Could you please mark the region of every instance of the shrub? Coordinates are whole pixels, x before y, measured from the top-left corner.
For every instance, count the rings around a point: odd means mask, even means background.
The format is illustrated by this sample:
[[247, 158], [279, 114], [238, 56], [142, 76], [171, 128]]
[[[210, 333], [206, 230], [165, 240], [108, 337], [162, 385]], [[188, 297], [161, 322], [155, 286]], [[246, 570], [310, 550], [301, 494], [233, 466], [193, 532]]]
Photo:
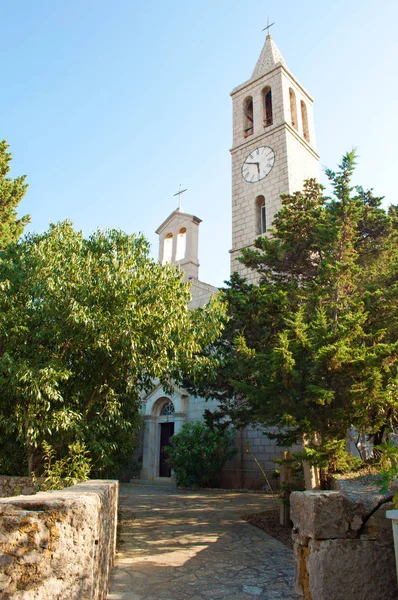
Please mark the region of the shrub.
[[214, 484], [220, 471], [226, 462], [235, 455], [236, 449], [232, 446], [235, 434], [231, 430], [212, 428], [201, 422], [186, 422], [180, 432], [174, 435], [170, 441], [170, 445], [166, 449], [169, 464], [175, 472], [177, 485], [190, 488], [207, 487]]
[[[396, 482], [398, 478], [398, 447], [394, 445], [394, 443], [389, 440], [385, 440], [382, 444], [374, 447], [380, 452], [380, 461], [379, 465], [380, 469], [380, 483], [382, 486], [381, 491], [384, 495], [389, 489], [391, 484]], [[395, 487], [393, 501], [396, 509], [398, 507], [398, 492]]]
[[[42, 444], [44, 459], [44, 470], [43, 475], [44, 479], [44, 483], [40, 485], [40, 490], [56, 490], [71, 486], [88, 479], [91, 468], [91, 461], [89, 457], [84, 443], [76, 442], [68, 446], [68, 454], [62, 458], [56, 459], [56, 453], [54, 449], [51, 445], [44, 441]], [[33, 479], [35, 480], [34, 474]]]

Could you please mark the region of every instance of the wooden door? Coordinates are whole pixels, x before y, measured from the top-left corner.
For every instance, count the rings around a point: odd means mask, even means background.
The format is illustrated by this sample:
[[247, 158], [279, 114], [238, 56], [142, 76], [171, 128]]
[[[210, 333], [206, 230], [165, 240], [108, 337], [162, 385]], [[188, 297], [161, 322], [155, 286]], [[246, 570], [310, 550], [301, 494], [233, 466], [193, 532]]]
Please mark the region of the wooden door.
[[165, 446], [169, 445], [170, 438], [174, 433], [174, 422], [168, 423], [161, 423], [160, 426], [161, 429], [160, 434], [160, 450], [159, 473], [160, 477], [171, 477], [171, 469], [166, 460], [166, 455], [164, 450]]

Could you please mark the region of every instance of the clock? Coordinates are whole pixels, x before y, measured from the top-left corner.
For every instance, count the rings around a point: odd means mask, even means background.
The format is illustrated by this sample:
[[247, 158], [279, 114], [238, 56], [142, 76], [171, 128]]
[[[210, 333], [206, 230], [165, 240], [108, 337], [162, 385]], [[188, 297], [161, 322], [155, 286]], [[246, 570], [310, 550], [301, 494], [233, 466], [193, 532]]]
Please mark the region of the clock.
[[266, 177], [271, 171], [275, 162], [275, 152], [270, 146], [259, 146], [250, 153], [245, 160], [242, 166], [242, 177], [249, 183], [255, 183]]

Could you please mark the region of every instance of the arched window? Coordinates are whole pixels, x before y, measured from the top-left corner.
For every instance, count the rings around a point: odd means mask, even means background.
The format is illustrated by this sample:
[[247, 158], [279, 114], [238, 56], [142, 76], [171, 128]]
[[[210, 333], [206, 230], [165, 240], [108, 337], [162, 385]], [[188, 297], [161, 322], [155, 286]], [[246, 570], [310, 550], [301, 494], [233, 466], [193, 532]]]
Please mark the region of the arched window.
[[165, 238], [164, 240], [163, 255], [163, 259], [162, 263], [163, 265], [167, 263], [171, 262], [172, 258], [173, 240], [173, 235], [172, 233], [168, 233]]
[[297, 112], [296, 100], [296, 96], [294, 90], [291, 88], [289, 88], [290, 106], [291, 120], [291, 124], [297, 131], [298, 129]]
[[252, 97], [247, 97], [244, 102], [244, 133], [245, 137], [252, 135], [254, 130], [253, 127], [253, 101]]
[[266, 205], [264, 196], [261, 195], [256, 198], [257, 227], [257, 234], [260, 235], [266, 233], [267, 226], [266, 217]]
[[177, 235], [177, 240], [176, 255], [175, 260], [177, 261], [182, 259], [185, 258], [186, 248], [186, 234], [187, 230], [184, 226], [183, 229], [182, 227]]
[[307, 109], [306, 105], [302, 99], [300, 103], [301, 108], [301, 112], [303, 131], [303, 135], [304, 139], [308, 142], [310, 142], [309, 129], [308, 124], [308, 120]]
[[267, 127], [273, 124], [272, 98], [271, 88], [268, 85], [263, 91], [263, 111], [264, 123], [264, 127]]
[[162, 407], [160, 411], [160, 416], [167, 416], [174, 415], [175, 413], [175, 408], [172, 402], [171, 401], [167, 401]]

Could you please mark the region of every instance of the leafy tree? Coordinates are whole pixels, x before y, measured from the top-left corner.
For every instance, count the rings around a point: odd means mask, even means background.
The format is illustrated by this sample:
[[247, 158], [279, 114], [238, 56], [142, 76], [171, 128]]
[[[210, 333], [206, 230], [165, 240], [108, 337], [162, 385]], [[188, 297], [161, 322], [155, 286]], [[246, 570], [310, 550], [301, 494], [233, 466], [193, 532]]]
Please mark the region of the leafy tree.
[[179, 433], [173, 435], [170, 441], [170, 445], [166, 447], [166, 453], [168, 457], [168, 462], [175, 472], [177, 485], [190, 488], [207, 487], [213, 484], [225, 463], [232, 458], [237, 450], [233, 447], [234, 435], [233, 431], [223, 428], [211, 427], [202, 422], [185, 422]]
[[10, 244], [0, 256], [0, 431], [24, 444], [29, 460], [29, 473], [35, 466], [43, 441], [47, 441], [61, 458], [71, 444], [85, 443], [95, 472], [111, 470], [123, 454], [130, 457], [134, 446], [134, 433], [139, 424], [140, 394], [151, 387], [155, 378], [166, 386], [179, 368], [219, 334], [223, 304], [218, 298], [202, 310], [190, 312], [187, 307], [190, 296], [189, 288], [175, 268], [169, 265], [162, 267], [148, 257], [149, 247], [143, 236], [128, 235], [118, 231], [98, 231], [86, 239], [67, 222], [51, 226], [46, 233], [27, 235], [19, 244]]
[[264, 236], [257, 239], [254, 247], [243, 251], [242, 263], [259, 273], [259, 285], [250, 285], [235, 273], [225, 293], [230, 317], [222, 338], [213, 344], [209, 353], [218, 363], [218, 368], [196, 373], [187, 384], [194, 393], [219, 399], [221, 415], [228, 415], [235, 424], [258, 423], [276, 429], [277, 443], [289, 445], [303, 439], [320, 455], [325, 456], [331, 447], [335, 455], [336, 441], [344, 439], [348, 429], [353, 426], [374, 436], [378, 442], [387, 428], [391, 430], [397, 419], [398, 282], [397, 208], [393, 206], [387, 214], [381, 207], [381, 199], [351, 183], [356, 157], [352, 151], [344, 156], [338, 172], [326, 171], [333, 189], [333, 198], [324, 196], [322, 187], [314, 180], [307, 181], [302, 191], [282, 197], [282, 208], [273, 222], [272, 237]]
[[25, 195], [28, 186], [25, 182], [27, 176], [22, 176], [15, 179], [6, 176], [10, 173], [10, 163], [12, 159], [11, 153], [7, 152], [9, 146], [4, 139], [0, 144], [0, 250], [10, 243], [17, 240], [22, 233], [25, 226], [30, 220], [27, 215], [18, 220], [16, 209], [18, 205]]

